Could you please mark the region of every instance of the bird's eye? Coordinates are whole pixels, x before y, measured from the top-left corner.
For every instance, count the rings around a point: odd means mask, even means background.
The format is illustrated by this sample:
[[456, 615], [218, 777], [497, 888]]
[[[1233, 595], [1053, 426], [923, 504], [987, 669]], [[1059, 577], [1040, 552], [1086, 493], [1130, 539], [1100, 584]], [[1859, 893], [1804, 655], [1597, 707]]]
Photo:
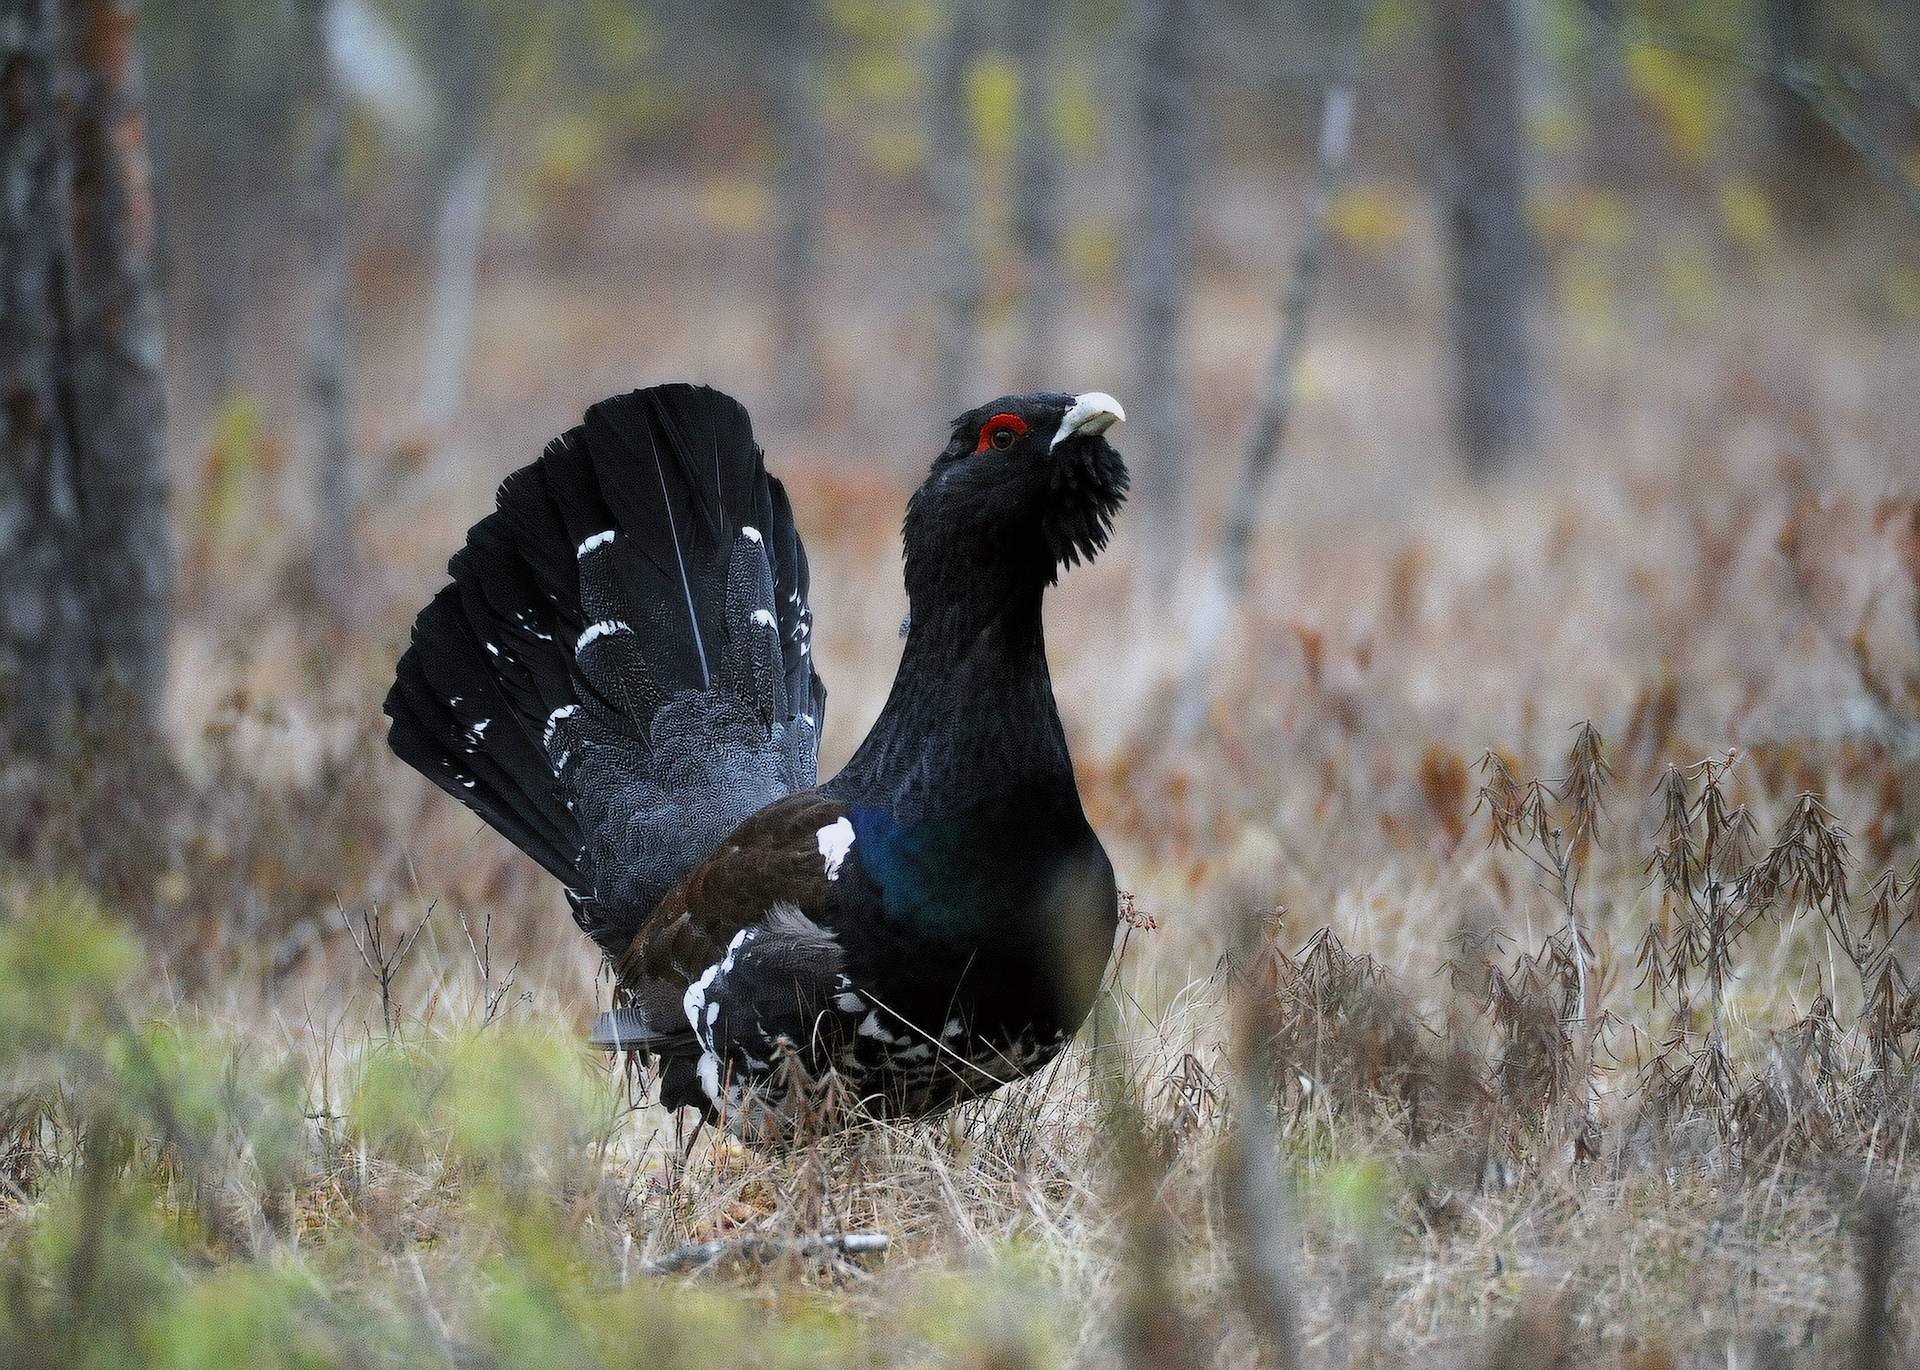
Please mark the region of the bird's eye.
[[1001, 413], [993, 416], [982, 426], [975, 452], [984, 452], [990, 447], [995, 450], [1004, 451], [1010, 448], [1017, 438], [1028, 431], [1028, 424], [1017, 415], [1010, 413]]

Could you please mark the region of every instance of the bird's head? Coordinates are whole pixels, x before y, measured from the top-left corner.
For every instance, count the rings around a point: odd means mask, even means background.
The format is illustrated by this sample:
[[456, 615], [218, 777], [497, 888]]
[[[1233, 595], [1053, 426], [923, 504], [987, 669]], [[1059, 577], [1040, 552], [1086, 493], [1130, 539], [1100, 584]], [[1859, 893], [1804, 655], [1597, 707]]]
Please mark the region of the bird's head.
[[987, 569], [1037, 585], [1054, 583], [1062, 567], [1091, 559], [1104, 547], [1130, 482], [1126, 465], [1104, 434], [1125, 416], [1119, 403], [1103, 391], [1076, 394], [1046, 392], [1004, 397], [978, 407], [955, 420], [950, 440], [910, 503], [905, 528], [908, 590], [952, 575], [977, 576]]

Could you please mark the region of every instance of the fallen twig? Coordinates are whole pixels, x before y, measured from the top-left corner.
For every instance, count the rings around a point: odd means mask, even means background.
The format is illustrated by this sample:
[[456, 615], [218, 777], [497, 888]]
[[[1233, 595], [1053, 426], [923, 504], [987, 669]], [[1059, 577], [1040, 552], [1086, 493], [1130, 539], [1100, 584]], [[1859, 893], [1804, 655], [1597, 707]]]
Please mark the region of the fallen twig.
[[864, 1255], [883, 1253], [891, 1247], [890, 1235], [876, 1232], [814, 1234], [800, 1237], [784, 1237], [751, 1233], [683, 1245], [643, 1265], [644, 1274], [665, 1275], [701, 1270], [727, 1258], [749, 1258], [763, 1262], [786, 1255], [810, 1259], [829, 1254]]

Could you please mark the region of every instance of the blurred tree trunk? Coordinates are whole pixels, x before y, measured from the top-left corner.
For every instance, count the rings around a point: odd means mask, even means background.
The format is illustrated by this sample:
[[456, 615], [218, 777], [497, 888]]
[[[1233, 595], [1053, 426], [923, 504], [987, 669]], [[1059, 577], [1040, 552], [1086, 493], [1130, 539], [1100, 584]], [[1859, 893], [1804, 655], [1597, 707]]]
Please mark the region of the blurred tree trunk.
[[1059, 56], [1065, 46], [1061, 0], [1029, 0], [1014, 6], [1011, 49], [1022, 55], [1019, 65], [1022, 80], [1014, 192], [1014, 235], [1023, 260], [1025, 279], [1017, 372], [1021, 386], [1039, 389], [1060, 389], [1079, 383], [1062, 374], [1064, 362], [1059, 354], [1062, 320], [1067, 307], [1067, 288], [1061, 257], [1066, 177], [1065, 159], [1054, 117], [1055, 87], [1062, 71]]
[[1184, 461], [1190, 437], [1185, 389], [1183, 318], [1193, 277], [1195, 228], [1194, 197], [1200, 155], [1194, 51], [1202, 18], [1193, 0], [1142, 0], [1137, 8], [1132, 77], [1139, 213], [1130, 259], [1137, 411], [1141, 456], [1135, 490], [1145, 527], [1144, 582], [1155, 595], [1168, 594], [1188, 538]]
[[1591, 132], [1586, 162], [1589, 175], [1599, 184], [1616, 189], [1631, 183], [1647, 161], [1644, 122], [1638, 115], [1628, 78], [1620, 34], [1624, 19], [1624, 0], [1587, 0], [1584, 12], [1589, 21], [1584, 32], [1583, 56]]
[[974, 392], [983, 290], [981, 261], [974, 237], [980, 184], [973, 155], [968, 80], [982, 45], [978, 6], [963, 0], [955, 0], [929, 54], [929, 191], [936, 218], [934, 285], [937, 301], [937, 407], [942, 420], [957, 416], [979, 400]]
[[1220, 542], [1208, 581], [1187, 617], [1188, 653], [1174, 712], [1174, 738], [1184, 742], [1194, 737], [1204, 722], [1212, 700], [1211, 683], [1228, 623], [1251, 583], [1253, 538], [1261, 500], [1283, 446], [1292, 413], [1300, 360], [1305, 350], [1311, 307], [1323, 271], [1330, 208], [1350, 151], [1354, 98], [1349, 55], [1348, 15], [1338, 16], [1337, 71], [1324, 94], [1314, 179], [1307, 194], [1301, 240], [1280, 301], [1278, 329], [1249, 431], [1241, 471], [1223, 512]]
[[1525, 46], [1515, 7], [1521, 0], [1444, 0], [1439, 8], [1436, 35], [1443, 146], [1438, 165], [1451, 261], [1451, 326], [1454, 360], [1453, 426], [1456, 445], [1471, 474], [1483, 477], [1497, 473], [1524, 457], [1537, 429], [1534, 318], [1540, 268], [1525, 212], [1529, 167], [1522, 114]]
[[0, 30], [0, 74], [9, 116], [0, 125], [0, 421], [5, 458], [0, 468], [0, 675], [27, 744], [49, 746], [60, 724], [84, 720], [119, 685], [142, 723], [156, 722], [163, 696], [173, 569], [164, 463], [160, 317], [150, 258], [154, 215], [130, 0], [17, 0]]
[[351, 251], [344, 179], [348, 114], [345, 89], [328, 53], [327, 27], [334, 0], [304, 0], [312, 76], [310, 103], [312, 145], [307, 200], [312, 300], [306, 378], [319, 510], [312, 576], [322, 600], [338, 615], [349, 610], [354, 573], [353, 531], [356, 495], [352, 459], [352, 427], [348, 388], [350, 341], [348, 317]]
[[493, 173], [493, 150], [486, 126], [487, 71], [491, 36], [471, 0], [434, 0], [432, 30], [441, 41], [443, 95], [440, 186], [424, 370], [417, 410], [420, 423], [430, 431], [444, 427], [463, 407], [471, 344], [478, 268]]
[[779, 22], [765, 40], [781, 49], [768, 54], [772, 101], [779, 144], [776, 178], [780, 223], [773, 270], [778, 345], [776, 392], [779, 407], [789, 422], [807, 423], [816, 415], [820, 390], [819, 343], [814, 307], [819, 278], [818, 259], [829, 171], [828, 144], [820, 88], [821, 23], [816, 0], [783, 0], [772, 9]]
[[188, 247], [191, 316], [198, 366], [190, 403], [203, 413], [217, 410], [246, 386], [247, 326], [260, 285], [260, 259], [271, 216], [270, 201], [276, 182], [265, 177], [278, 120], [267, 106], [286, 97], [271, 77], [249, 69], [258, 54], [241, 55], [241, 26], [247, 21], [234, 0], [200, 0], [188, 8], [192, 54], [205, 79], [193, 96], [190, 140], [200, 148], [181, 187], [191, 191], [180, 239]]
[[1762, 83], [1765, 108], [1762, 145], [1768, 158], [1766, 178], [1792, 223], [1802, 231], [1818, 230], [1829, 223], [1847, 191], [1846, 172], [1855, 164], [1853, 156], [1806, 99], [1807, 83], [1814, 79], [1812, 63], [1822, 46], [1823, 27], [1820, 0], [1765, 0], [1759, 16], [1765, 50], [1775, 78]]
[[[1775, 69], [1787, 70], [1805, 65], [1814, 48], [1817, 0], [1764, 0], [1760, 17], [1766, 50]], [[1764, 86], [1767, 102], [1767, 139], [1778, 156], [1798, 162], [1819, 150], [1821, 126], [1816, 116], [1785, 81], [1771, 81]]]

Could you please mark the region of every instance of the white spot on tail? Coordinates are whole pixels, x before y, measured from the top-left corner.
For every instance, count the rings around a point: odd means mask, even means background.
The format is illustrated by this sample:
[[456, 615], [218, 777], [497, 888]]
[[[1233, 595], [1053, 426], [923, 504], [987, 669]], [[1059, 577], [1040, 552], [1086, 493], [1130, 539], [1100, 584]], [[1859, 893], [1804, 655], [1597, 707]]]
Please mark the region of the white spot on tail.
[[578, 638], [576, 646], [576, 653], [580, 652], [596, 640], [619, 633], [631, 631], [629, 623], [618, 620], [600, 620], [589, 625]]
[[719, 1063], [717, 1055], [710, 1051], [704, 1051], [699, 1059], [697, 1067], [697, 1075], [704, 1092], [715, 1106], [719, 1107], [722, 1103], [719, 1079]]
[[611, 543], [615, 539], [616, 531], [610, 529], [593, 534], [580, 543], [577, 549], [577, 558], [583, 559], [591, 552], [597, 548]]
[[829, 881], [837, 880], [840, 869], [855, 840], [855, 832], [849, 820], [844, 816], [817, 831], [818, 850], [823, 858], [826, 877]]
[[563, 720], [571, 717], [578, 712], [578, 705], [568, 704], [555, 709], [547, 718], [543, 733], [543, 746], [551, 746], [558, 724]]
[[889, 1044], [902, 1040], [880, 1023], [877, 1010], [868, 1013], [856, 1030], [858, 1035], [865, 1036]]
[[851, 992], [844, 992], [837, 995], [834, 1001], [836, 1007], [839, 1011], [850, 1014], [858, 1013], [867, 1007], [865, 1002], [859, 994]]
[[741, 535], [756, 544], [762, 543], [762, 536], [758, 529], [752, 526], [742, 526]]

